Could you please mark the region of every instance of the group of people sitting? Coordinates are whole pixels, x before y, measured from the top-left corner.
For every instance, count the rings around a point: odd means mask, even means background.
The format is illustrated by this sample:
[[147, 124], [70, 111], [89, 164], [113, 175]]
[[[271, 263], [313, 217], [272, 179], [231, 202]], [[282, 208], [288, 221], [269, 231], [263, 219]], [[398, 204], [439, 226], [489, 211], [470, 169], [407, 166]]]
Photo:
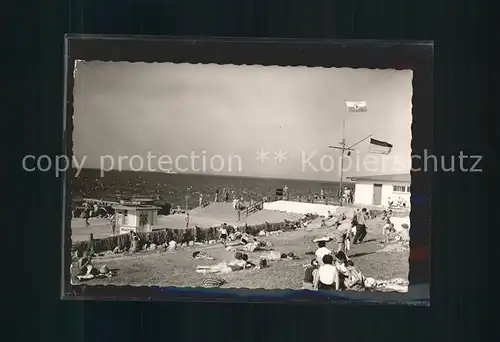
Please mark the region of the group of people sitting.
[[320, 247], [316, 253], [317, 257], [311, 261], [310, 265], [305, 270], [302, 289], [315, 290], [343, 290], [360, 291], [365, 290], [365, 278], [362, 273], [347, 256], [344, 252], [341, 251], [333, 255], [329, 253], [325, 255], [324, 247]]
[[70, 267], [70, 272], [72, 276], [76, 277], [80, 281], [93, 279], [97, 277], [109, 277], [113, 276], [113, 272], [110, 271], [106, 265], [104, 265], [99, 268], [95, 267], [92, 261], [92, 252], [86, 251], [81, 255], [76, 251], [76, 256], [78, 259], [76, 267], [72, 263]]

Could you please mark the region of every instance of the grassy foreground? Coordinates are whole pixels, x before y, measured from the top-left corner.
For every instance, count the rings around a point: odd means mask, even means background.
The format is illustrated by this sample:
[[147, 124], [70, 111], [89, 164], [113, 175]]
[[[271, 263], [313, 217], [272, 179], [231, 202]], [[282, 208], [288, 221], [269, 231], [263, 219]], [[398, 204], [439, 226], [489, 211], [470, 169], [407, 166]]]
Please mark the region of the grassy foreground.
[[[193, 271], [197, 265], [212, 265], [222, 261], [230, 260], [235, 253], [225, 251], [221, 245], [205, 245], [183, 248], [175, 251], [151, 251], [128, 255], [115, 254], [108, 254], [94, 260], [95, 266], [107, 265], [110, 270], [115, 270], [116, 274], [113, 278], [96, 279], [85, 281], [86, 285], [106, 285], [159, 286], [196, 287], [200, 286], [204, 276]], [[248, 270], [235, 272], [221, 276], [228, 282], [222, 288], [301, 289], [304, 270], [302, 265], [309, 263], [313, 256], [304, 253], [316, 251], [316, 245], [311, 242], [314, 238], [330, 233], [332, 228], [318, 228], [313, 230], [303, 229], [274, 236], [263, 237], [273, 242], [275, 249], [283, 253], [293, 252], [301, 259], [295, 260], [285, 260], [270, 262], [268, 268], [260, 270]], [[349, 256], [361, 270], [365, 276], [383, 280], [394, 278], [400, 278], [407, 279], [409, 270], [408, 262], [409, 252], [398, 252], [382, 253], [377, 251], [385, 247], [381, 243], [383, 222], [379, 219], [368, 221], [368, 234], [363, 244], [352, 246]], [[203, 251], [217, 259], [213, 261], [197, 260], [192, 259], [191, 254], [197, 250]], [[248, 253], [250, 260], [257, 263], [262, 252]], [[333, 240], [327, 247], [333, 250], [337, 247]]]

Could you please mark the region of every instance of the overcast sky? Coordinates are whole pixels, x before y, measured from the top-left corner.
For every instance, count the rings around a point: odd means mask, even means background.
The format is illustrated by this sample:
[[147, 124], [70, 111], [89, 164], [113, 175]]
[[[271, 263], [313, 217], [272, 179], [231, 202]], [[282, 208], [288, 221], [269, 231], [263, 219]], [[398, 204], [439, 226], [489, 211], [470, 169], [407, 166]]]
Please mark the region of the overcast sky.
[[[345, 140], [351, 145], [371, 134], [373, 138], [394, 144], [390, 156], [368, 154], [369, 139], [357, 145], [351, 169], [345, 172], [344, 176], [402, 173], [409, 171], [411, 164], [411, 119], [412, 71], [291, 67], [277, 67], [156, 63], [105, 62], [78, 62], [75, 74], [74, 101], [74, 154], [78, 161], [86, 156], [85, 167], [100, 168], [102, 155], [112, 155], [115, 159], [115, 169], [118, 168], [118, 156], [142, 156], [145, 162], [143, 170], [147, 171], [147, 156], [169, 155], [174, 171], [195, 172], [203, 166], [200, 160], [195, 161], [194, 168], [190, 160], [175, 158], [193, 153], [206, 158], [206, 172], [233, 175], [320, 180], [339, 180], [339, 152], [327, 147], [338, 143], [342, 137], [342, 119], [346, 118]], [[367, 101], [368, 112], [359, 114], [347, 114], [344, 101]], [[222, 172], [210, 170], [210, 160], [216, 154], [225, 160]], [[261, 149], [270, 154], [264, 162], [255, 159]], [[378, 167], [374, 164], [364, 165], [367, 155], [379, 161]], [[281, 163], [273, 159], [280, 150], [287, 153]], [[157, 159], [152, 158], [152, 168], [159, 171]], [[129, 169], [129, 160], [123, 160], [122, 169]], [[214, 165], [218, 168], [222, 166], [219, 158]], [[133, 167], [141, 167], [136, 157]], [[336, 163], [332, 171], [331, 160]], [[323, 155], [323, 171], [320, 162]]]

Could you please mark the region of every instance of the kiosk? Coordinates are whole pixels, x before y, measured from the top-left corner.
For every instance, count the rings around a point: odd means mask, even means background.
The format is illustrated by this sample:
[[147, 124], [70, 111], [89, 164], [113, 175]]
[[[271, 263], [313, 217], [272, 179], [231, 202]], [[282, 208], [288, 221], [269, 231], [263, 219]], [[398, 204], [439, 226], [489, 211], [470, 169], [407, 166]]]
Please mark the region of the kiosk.
[[115, 210], [116, 220], [116, 227], [121, 235], [133, 231], [137, 233], [142, 232], [151, 232], [157, 224], [158, 220], [157, 218], [158, 212], [161, 208], [151, 204], [154, 200], [146, 199], [134, 199], [130, 201], [121, 201], [120, 204], [114, 205], [111, 207]]

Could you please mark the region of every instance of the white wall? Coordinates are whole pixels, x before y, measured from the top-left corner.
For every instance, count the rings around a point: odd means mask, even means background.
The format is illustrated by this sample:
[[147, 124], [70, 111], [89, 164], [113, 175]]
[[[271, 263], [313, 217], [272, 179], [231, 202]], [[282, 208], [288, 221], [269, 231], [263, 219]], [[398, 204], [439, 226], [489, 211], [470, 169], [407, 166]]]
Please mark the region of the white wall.
[[[128, 231], [130, 230], [142, 232], [148, 232], [152, 231], [152, 229], [157, 223], [157, 210], [128, 210], [128, 220], [127, 224], [122, 224], [122, 219], [123, 215], [121, 213], [120, 216], [118, 226], [124, 228], [124, 231]], [[141, 212], [146, 212], [148, 215], [148, 224], [143, 227], [139, 227], [140, 216]], [[129, 229], [133, 227], [135, 229]]]
[[381, 205], [383, 206], [387, 206], [390, 199], [394, 200], [396, 202], [400, 198], [406, 202], [408, 207], [410, 207], [410, 198], [411, 196], [409, 192], [393, 192], [393, 186], [395, 185], [407, 187], [410, 186], [410, 183], [390, 183], [379, 182], [375, 183], [355, 183], [355, 194], [354, 203], [364, 205], [373, 205], [373, 193], [374, 184], [382, 184]]
[[354, 202], [356, 204], [367, 205], [372, 204], [373, 200], [373, 184], [369, 183], [356, 183], [355, 185]]
[[329, 211], [334, 214], [337, 212], [338, 206], [332, 205], [327, 205], [321, 204], [300, 202], [284, 201], [277, 201], [273, 202], [265, 202], [263, 208], [266, 210], [270, 210], [301, 214], [315, 214], [325, 216], [327, 216]]
[[383, 206], [388, 206], [389, 199], [393, 194], [393, 185], [391, 184], [382, 184], [381, 204]]

